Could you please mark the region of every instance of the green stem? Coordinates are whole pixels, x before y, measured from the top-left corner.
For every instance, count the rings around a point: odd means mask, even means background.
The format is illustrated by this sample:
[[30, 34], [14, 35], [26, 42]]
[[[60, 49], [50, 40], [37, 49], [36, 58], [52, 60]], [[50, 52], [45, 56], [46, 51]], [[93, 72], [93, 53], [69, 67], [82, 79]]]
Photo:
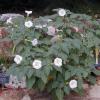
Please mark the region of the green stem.
[[31, 40], [25, 39], [25, 41], [31, 42]]
[[14, 45], [12, 52], [13, 55], [15, 52], [16, 46]]

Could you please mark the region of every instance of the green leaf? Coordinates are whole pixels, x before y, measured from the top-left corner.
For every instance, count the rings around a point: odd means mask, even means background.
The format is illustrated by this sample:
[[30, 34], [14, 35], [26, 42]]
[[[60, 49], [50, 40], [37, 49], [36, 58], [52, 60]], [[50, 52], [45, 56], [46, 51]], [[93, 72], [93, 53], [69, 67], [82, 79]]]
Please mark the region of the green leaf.
[[59, 100], [63, 100], [64, 96], [64, 91], [63, 93], [62, 89], [56, 89], [56, 95], [58, 99]]
[[35, 82], [35, 77], [30, 77], [32, 78], [28, 78], [27, 81], [27, 86], [30, 90], [32, 88]]
[[100, 75], [100, 71], [96, 69], [92, 69], [94, 70], [92, 71], [94, 74], [99, 76]]
[[56, 81], [53, 81], [52, 84], [52, 89], [54, 89], [58, 87], [59, 85], [60, 84]]
[[67, 54], [69, 54], [69, 49], [66, 42], [62, 44], [61, 49]]
[[43, 91], [45, 87], [45, 84], [40, 78], [37, 83], [38, 87], [41, 91]]
[[71, 73], [67, 71], [65, 73], [65, 80], [67, 80], [71, 77]]
[[45, 73], [43, 72], [42, 72], [40, 77], [41, 77], [42, 80], [46, 85], [47, 81], [47, 77]]
[[62, 73], [62, 68], [55, 66], [54, 65], [54, 69], [59, 72]]
[[63, 24], [64, 24], [62, 19], [63, 18], [57, 17], [55, 23], [55, 24], [57, 28], [63, 26]]
[[82, 42], [78, 39], [74, 39], [73, 42], [73, 46], [79, 49], [80, 49], [81, 43]]
[[35, 39], [36, 37], [38, 40], [41, 35], [41, 33], [39, 32], [35, 32], [34, 35]]
[[26, 73], [28, 78], [31, 78], [34, 72], [33, 69], [29, 68], [27, 72], [28, 73]]
[[71, 30], [70, 29], [66, 29], [66, 33], [69, 35], [71, 35]]
[[100, 30], [96, 30], [96, 35], [100, 36]]
[[85, 79], [88, 75], [87, 69], [86, 71], [85, 68], [82, 74], [82, 75]]
[[64, 91], [66, 95], [67, 93], [67, 96], [70, 92], [70, 91], [69, 87], [65, 86], [64, 87]]
[[16, 67], [15, 66], [17, 65], [13, 64], [8, 70], [7, 68], [7, 74], [10, 74], [8, 75], [13, 74], [14, 74], [15, 70], [16, 72]]
[[41, 79], [44, 83], [45, 85], [47, 82], [47, 80], [48, 78], [44, 70], [36, 70], [35, 75], [37, 77]]
[[89, 82], [93, 85], [96, 83], [96, 77], [91, 75], [88, 77]]
[[78, 89], [83, 89], [83, 79], [79, 77], [78, 82]]
[[47, 77], [49, 75], [51, 70], [52, 70], [52, 66], [48, 65], [46, 67], [45, 65], [44, 72], [46, 75]]

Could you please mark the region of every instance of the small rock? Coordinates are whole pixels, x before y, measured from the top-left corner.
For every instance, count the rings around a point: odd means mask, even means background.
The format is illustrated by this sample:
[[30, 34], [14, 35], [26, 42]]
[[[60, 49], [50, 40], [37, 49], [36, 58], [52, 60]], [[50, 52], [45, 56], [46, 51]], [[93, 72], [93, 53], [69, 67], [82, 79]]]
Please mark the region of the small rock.
[[[100, 76], [97, 76], [96, 79], [97, 85], [99, 85], [100, 87]], [[100, 66], [99, 69], [100, 71]]]
[[97, 98], [97, 100], [100, 100], [100, 85], [99, 87], [96, 83], [96, 85], [92, 87], [89, 91], [89, 97], [92, 98]]
[[51, 39], [51, 43], [54, 43], [58, 41], [62, 40], [62, 36], [60, 35], [56, 35]]
[[21, 100], [31, 100], [31, 99], [29, 95], [25, 95]]
[[5, 36], [9, 34], [6, 28], [4, 27], [0, 27], [0, 39], [5, 37], [7, 37]]
[[9, 13], [5, 13], [7, 14], [2, 14], [0, 17], [1, 20], [4, 21], [5, 21], [11, 17], [11, 18], [15, 18], [20, 17], [24, 18], [24, 16], [19, 14]]
[[0, 97], [0, 100], [4, 100], [4, 98]]
[[14, 44], [13, 45], [13, 41], [10, 40], [6, 38], [0, 41], [0, 48], [7, 49], [8, 49], [12, 48]]
[[12, 18], [12, 20], [18, 20], [16, 21], [20, 23], [24, 22], [24, 16], [20, 14], [8, 13], [6, 14], [2, 14], [0, 17], [0, 21], [2, 21], [6, 22], [8, 20], [6, 19]]
[[83, 85], [83, 89], [87, 90], [88, 88], [89, 90], [89, 84], [85, 83]]

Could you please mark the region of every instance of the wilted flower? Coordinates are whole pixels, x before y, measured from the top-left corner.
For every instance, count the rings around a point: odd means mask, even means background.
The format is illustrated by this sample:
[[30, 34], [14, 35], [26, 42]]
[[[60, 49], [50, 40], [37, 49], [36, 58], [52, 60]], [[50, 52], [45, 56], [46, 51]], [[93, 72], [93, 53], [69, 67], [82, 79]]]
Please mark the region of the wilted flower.
[[35, 28], [38, 29], [40, 28], [41, 30], [43, 27], [43, 26], [39, 24], [40, 25], [35, 25]]
[[38, 69], [40, 69], [42, 66], [42, 62], [39, 60], [34, 60], [32, 66], [33, 64], [33, 68]]
[[32, 15], [32, 11], [29, 11], [25, 10], [25, 12], [27, 15], [28, 17], [31, 13]]
[[16, 55], [14, 59], [14, 61], [16, 64], [20, 64], [23, 58], [21, 57], [23, 56], [17, 55]]
[[34, 28], [38, 29], [42, 29], [42, 28], [47, 26], [47, 24], [42, 24], [44, 25], [39, 24], [34, 26], [36, 27]]
[[73, 26], [73, 30], [74, 28], [75, 32], [78, 32], [79, 30], [79, 28], [75, 26]]
[[33, 25], [32, 21], [27, 21], [26, 20], [25, 25], [27, 28], [31, 28]]
[[13, 22], [12, 23], [12, 18], [10, 17], [11, 18], [7, 19], [6, 23], [8, 24], [12, 24]]
[[71, 80], [69, 83], [70, 88], [72, 89], [77, 88], [77, 81], [75, 80]]
[[55, 35], [51, 40], [52, 43], [56, 42], [62, 39], [62, 35]]
[[42, 27], [47, 27], [47, 24], [43, 24]]
[[38, 44], [38, 40], [36, 39], [34, 39], [31, 41], [33, 46], [36, 46]]
[[80, 34], [80, 35], [82, 38], [86, 36], [84, 34]]
[[49, 26], [48, 29], [47, 34], [53, 36], [56, 34], [56, 28], [52, 26]]
[[66, 15], [66, 11], [63, 9], [61, 9], [58, 11], [58, 15], [61, 16], [65, 16]]
[[57, 29], [55, 30], [58, 32], [63, 32], [63, 30]]
[[53, 20], [51, 19], [47, 19], [47, 22], [51, 22]]
[[58, 67], [61, 67], [62, 65], [62, 59], [61, 58], [58, 58], [54, 59], [54, 65]]

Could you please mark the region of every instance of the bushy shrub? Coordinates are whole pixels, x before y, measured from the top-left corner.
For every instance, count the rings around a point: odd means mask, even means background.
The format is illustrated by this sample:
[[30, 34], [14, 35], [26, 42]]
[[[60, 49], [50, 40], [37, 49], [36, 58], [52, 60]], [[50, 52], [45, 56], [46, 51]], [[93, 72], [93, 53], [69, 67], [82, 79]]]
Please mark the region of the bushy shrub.
[[[40, 18], [33, 19], [28, 16], [25, 20], [25, 24], [20, 25], [10, 20], [7, 24], [8, 24], [8, 28], [10, 32], [8, 36], [9, 39], [13, 40], [14, 44], [14, 46], [12, 49], [12, 56], [14, 57], [14, 61], [9, 65], [8, 73], [12, 74], [13, 75], [17, 75], [19, 79], [20, 78], [24, 76], [26, 76], [27, 86], [29, 88], [33, 88], [31, 87], [41, 90], [47, 90], [57, 98], [57, 99], [54, 100], [63, 100], [63, 96], [70, 93], [72, 91], [74, 91], [81, 94], [83, 87], [84, 80], [85, 81], [94, 84], [96, 80], [94, 74], [98, 75], [99, 71], [95, 69], [94, 65], [95, 63], [95, 54], [94, 52], [95, 48], [99, 48], [100, 46], [100, 23], [94, 19], [90, 16], [83, 14], [77, 14], [73, 13], [68, 10], [60, 9], [56, 9], [57, 13], [57, 14], [50, 16], [38, 17]], [[28, 12], [26, 13], [30, 13], [32, 12]]]

